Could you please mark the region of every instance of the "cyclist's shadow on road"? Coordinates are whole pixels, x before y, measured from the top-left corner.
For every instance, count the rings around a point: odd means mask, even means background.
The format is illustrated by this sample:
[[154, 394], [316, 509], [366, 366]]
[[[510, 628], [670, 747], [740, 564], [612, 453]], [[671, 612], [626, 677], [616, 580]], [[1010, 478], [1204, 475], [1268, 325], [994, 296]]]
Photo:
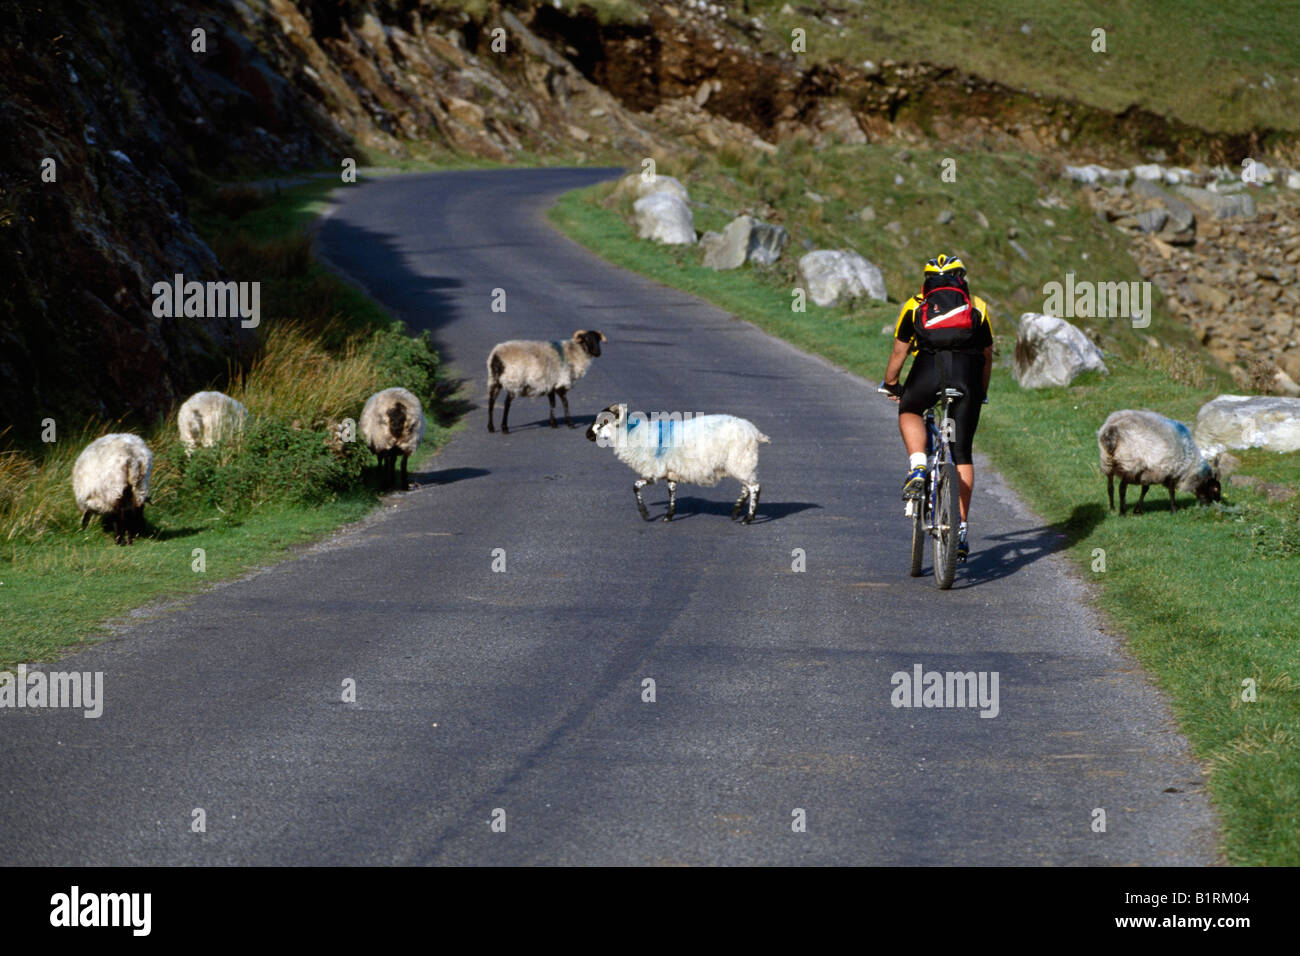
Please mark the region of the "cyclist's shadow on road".
[[959, 571], [953, 587], [957, 589], [976, 586], [1011, 575], [1044, 556], [1066, 549], [1073, 542], [1087, 537], [1095, 526], [1104, 519], [1106, 512], [1102, 504], [1091, 503], [1075, 507], [1069, 519], [1065, 522], [977, 538], [971, 542], [974, 547], [963, 572]]

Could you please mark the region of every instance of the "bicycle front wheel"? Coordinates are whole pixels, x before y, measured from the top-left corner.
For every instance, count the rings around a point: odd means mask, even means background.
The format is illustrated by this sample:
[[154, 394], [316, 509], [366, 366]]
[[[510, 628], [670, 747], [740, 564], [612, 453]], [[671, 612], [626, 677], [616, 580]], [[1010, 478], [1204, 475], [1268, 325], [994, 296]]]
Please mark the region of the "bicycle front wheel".
[[960, 518], [958, 477], [955, 464], [945, 461], [940, 468], [937, 480], [936, 501], [934, 519], [934, 573], [939, 589], [950, 589], [954, 579], [957, 560], [956, 549]]
[[922, 572], [922, 561], [926, 534], [924, 520], [925, 500], [923, 496], [914, 502], [911, 550], [910, 573], [911, 577], [919, 577]]

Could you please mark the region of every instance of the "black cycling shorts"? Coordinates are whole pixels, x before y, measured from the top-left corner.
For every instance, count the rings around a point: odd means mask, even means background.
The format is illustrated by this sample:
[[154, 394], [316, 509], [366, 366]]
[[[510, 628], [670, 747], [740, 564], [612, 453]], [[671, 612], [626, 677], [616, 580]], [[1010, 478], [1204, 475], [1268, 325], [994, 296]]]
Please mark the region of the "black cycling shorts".
[[966, 392], [965, 397], [955, 400], [950, 407], [950, 415], [955, 421], [954, 440], [950, 446], [955, 464], [971, 464], [973, 439], [977, 428], [983, 397], [984, 355], [975, 353], [922, 351], [916, 355], [904, 385], [899, 411], [921, 415], [935, 404], [938, 392], [945, 387], [960, 388]]

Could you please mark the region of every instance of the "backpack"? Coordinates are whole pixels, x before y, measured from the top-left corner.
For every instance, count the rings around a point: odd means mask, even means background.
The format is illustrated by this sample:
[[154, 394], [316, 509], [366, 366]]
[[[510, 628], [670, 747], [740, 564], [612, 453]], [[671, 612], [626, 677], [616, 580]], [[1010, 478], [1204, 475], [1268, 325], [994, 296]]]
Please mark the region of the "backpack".
[[973, 342], [978, 329], [965, 277], [933, 275], [926, 278], [920, 303], [915, 309], [913, 319], [913, 336], [918, 349], [925, 351], [973, 351]]

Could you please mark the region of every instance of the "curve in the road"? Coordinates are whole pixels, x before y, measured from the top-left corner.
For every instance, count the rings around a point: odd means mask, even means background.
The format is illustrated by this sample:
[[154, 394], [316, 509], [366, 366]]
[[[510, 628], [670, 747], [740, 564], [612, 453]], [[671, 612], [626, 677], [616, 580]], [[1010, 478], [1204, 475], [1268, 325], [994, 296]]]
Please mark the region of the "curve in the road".
[[[324, 253], [415, 328], [430, 328], [444, 356], [482, 391], [483, 361], [493, 342], [601, 329], [610, 342], [570, 397], [579, 424], [616, 400], [643, 409], [733, 413], [753, 420], [773, 441], [761, 448], [762, 508], [749, 528], [727, 520], [736, 488], [681, 488], [677, 521], [642, 523], [634, 508], [631, 471], [575, 430], [547, 428], [545, 402], [516, 402], [511, 436], [488, 435], [482, 404], [407, 495], [395, 496], [378, 516], [289, 562], [190, 599], [57, 666], [105, 672], [106, 709], [97, 721], [68, 712], [0, 711], [0, 841], [9, 863], [511, 863], [1202, 864], [1214, 861], [1214, 823], [1199, 773], [1157, 692], [1089, 609], [1052, 528], [1043, 527], [985, 467], [972, 514], [972, 558], [951, 593], [907, 576], [907, 540], [897, 490], [904, 462], [890, 406], [867, 384], [697, 300], [607, 265], [550, 229], [542, 213], [558, 193], [611, 175], [608, 171], [552, 169], [440, 173], [386, 179], [345, 190], [318, 235]], [[891, 675], [923, 670], [998, 674], [998, 716], [988, 719], [973, 708], [893, 707]], [[207, 832], [191, 832], [193, 809], [206, 810]], [[490, 310], [495, 288], [507, 290], [507, 312]], [[340, 686], [355, 679], [357, 702], [342, 703]], [[657, 517], [666, 497], [655, 485], [648, 496]], [[792, 571], [794, 549], [803, 549], [807, 571]]]

